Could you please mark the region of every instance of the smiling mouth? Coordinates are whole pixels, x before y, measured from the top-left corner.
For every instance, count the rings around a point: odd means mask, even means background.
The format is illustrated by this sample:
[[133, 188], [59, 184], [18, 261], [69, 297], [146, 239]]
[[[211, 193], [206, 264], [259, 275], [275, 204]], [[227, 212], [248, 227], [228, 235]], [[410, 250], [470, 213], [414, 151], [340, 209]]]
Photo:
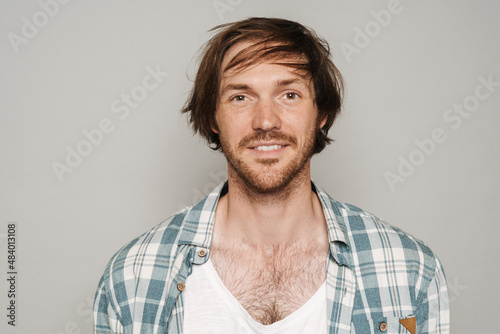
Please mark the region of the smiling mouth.
[[268, 151], [277, 150], [282, 148], [288, 145], [261, 145], [253, 148], [253, 149], [261, 151]]

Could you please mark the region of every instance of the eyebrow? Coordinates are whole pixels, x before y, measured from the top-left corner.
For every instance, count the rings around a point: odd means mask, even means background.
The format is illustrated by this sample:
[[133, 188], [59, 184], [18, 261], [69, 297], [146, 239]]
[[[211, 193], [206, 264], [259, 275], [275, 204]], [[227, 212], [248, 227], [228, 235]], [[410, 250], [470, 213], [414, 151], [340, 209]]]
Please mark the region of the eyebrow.
[[301, 80], [297, 78], [293, 78], [293, 79], [280, 80], [276, 82], [275, 86], [281, 87], [282, 86], [286, 86], [295, 83], [300, 83]]
[[[245, 90], [250, 89], [250, 86], [246, 84], [227, 84], [221, 91], [221, 95], [228, 91], [233, 90]], [[299, 78], [294, 78], [290, 79], [279, 80], [273, 85], [277, 87], [287, 86], [296, 83], [302, 84], [301, 83]]]
[[221, 94], [221, 95], [230, 90], [244, 90], [249, 89], [249, 86], [246, 84], [228, 84], [222, 89]]

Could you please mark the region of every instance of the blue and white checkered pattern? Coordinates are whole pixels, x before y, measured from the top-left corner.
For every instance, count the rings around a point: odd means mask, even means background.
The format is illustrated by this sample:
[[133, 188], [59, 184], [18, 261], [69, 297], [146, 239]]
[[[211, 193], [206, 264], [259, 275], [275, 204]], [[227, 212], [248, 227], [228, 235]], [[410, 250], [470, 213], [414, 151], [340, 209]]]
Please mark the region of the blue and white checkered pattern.
[[[327, 224], [330, 247], [330, 255], [327, 267], [327, 323], [329, 333], [380, 333], [381, 323], [385, 324], [385, 333], [410, 333], [398, 321], [403, 318], [416, 316], [416, 333], [449, 333], [449, 308], [446, 282], [442, 265], [426, 244], [397, 228], [352, 205], [338, 202], [329, 197], [323, 189], [313, 183], [314, 188], [321, 202]], [[95, 334], [110, 333], [182, 333], [184, 308], [182, 291], [187, 277], [191, 272], [193, 264], [202, 264], [208, 260], [213, 230], [215, 210], [224, 182], [196, 206], [182, 210], [131, 242], [116, 253], [110, 261], [99, 283], [94, 306], [94, 330]], [[203, 249], [208, 255], [201, 256], [197, 253]]]

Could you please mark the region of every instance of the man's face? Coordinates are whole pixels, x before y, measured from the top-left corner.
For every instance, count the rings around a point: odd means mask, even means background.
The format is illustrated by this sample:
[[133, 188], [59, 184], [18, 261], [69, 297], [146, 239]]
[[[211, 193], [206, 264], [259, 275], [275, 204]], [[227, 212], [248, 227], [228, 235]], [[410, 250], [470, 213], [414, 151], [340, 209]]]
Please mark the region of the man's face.
[[[216, 114], [217, 131], [219, 135], [223, 151], [228, 161], [229, 174], [239, 178], [250, 188], [261, 193], [269, 193], [283, 189], [301, 172], [305, 172], [309, 178], [309, 164], [317, 132], [324, 123], [318, 124], [317, 117], [317, 109], [314, 102], [314, 89], [312, 81], [308, 77], [300, 76], [294, 68], [276, 64], [271, 61], [257, 64], [243, 70], [230, 70], [223, 73], [220, 84], [220, 94]], [[233, 56], [248, 44], [237, 44], [230, 49], [224, 58], [223, 69]], [[287, 62], [281, 58], [279, 62]]]

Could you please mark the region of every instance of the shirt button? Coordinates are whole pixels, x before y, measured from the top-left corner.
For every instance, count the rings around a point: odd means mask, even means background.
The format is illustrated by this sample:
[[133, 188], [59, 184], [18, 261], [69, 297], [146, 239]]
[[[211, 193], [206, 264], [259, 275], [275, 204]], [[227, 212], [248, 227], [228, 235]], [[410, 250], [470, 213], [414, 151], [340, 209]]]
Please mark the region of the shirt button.
[[182, 283], [178, 283], [177, 285], [177, 289], [182, 292], [185, 288], [185, 284], [181, 282]]
[[383, 332], [387, 331], [387, 323], [385, 322], [381, 322], [379, 325], [379, 330]]
[[206, 250], [204, 249], [202, 249], [198, 251], [198, 255], [201, 257], [205, 257], [207, 254]]

